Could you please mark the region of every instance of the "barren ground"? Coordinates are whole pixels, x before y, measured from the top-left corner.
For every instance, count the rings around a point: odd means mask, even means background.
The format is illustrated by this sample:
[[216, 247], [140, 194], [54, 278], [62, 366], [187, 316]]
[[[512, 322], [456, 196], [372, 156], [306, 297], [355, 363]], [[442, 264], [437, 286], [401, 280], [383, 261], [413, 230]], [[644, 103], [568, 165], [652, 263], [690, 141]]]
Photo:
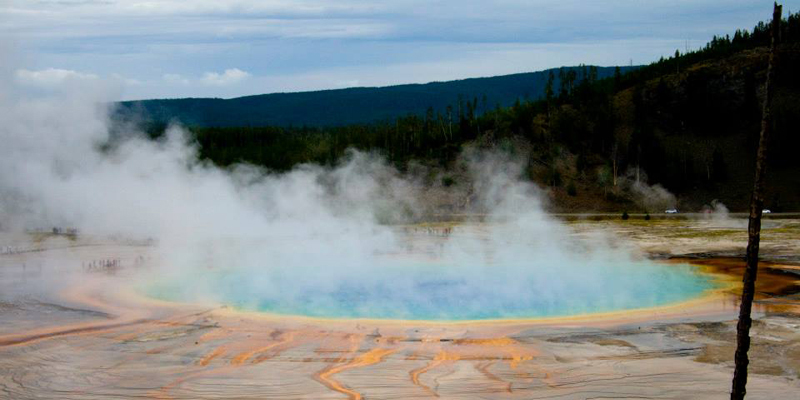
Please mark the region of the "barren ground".
[[[170, 304], [147, 300], [126, 290], [126, 281], [159, 261], [148, 244], [87, 237], [62, 237], [0, 234], [0, 245], [14, 247], [15, 253], [0, 255], [0, 398], [17, 399], [50, 398], [71, 399], [152, 398], [408, 399], [413, 398], [482, 399], [521, 398], [595, 399], [602, 398], [726, 399], [732, 376], [738, 285], [746, 239], [743, 220], [595, 220], [570, 218], [576, 236], [612, 231], [652, 258], [691, 260], [728, 279], [735, 287], [699, 300], [666, 307], [576, 318], [467, 323], [434, 323], [370, 320], [321, 320], [269, 316], [235, 311], [221, 306]], [[765, 220], [762, 247], [764, 262], [759, 278], [748, 394], [749, 399], [795, 398], [800, 388], [800, 298], [797, 294], [800, 264], [800, 219]], [[87, 261], [119, 258], [121, 266], [112, 270], [84, 271]], [[426, 230], [405, 229], [411, 240], [434, 243], [447, 238], [425, 234]], [[59, 277], [78, 276], [65, 285]]]

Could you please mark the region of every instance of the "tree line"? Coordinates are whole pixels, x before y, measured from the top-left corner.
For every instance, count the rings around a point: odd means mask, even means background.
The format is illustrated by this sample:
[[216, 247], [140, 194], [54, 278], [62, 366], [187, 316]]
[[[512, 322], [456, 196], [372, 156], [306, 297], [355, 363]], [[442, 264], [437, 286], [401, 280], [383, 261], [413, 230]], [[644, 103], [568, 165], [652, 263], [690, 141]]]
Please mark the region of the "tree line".
[[[676, 99], [675, 83], [663, 77], [680, 73], [691, 65], [723, 59], [743, 51], [769, 45], [769, 33], [767, 24], [759, 23], [751, 31], [739, 30], [732, 36], [717, 36], [702, 48], [682, 54], [678, 51], [671, 57], [623, 74], [618, 71], [610, 78], [598, 79], [596, 67], [565, 68], [549, 74], [543, 98], [519, 101], [509, 107], [489, 106], [484, 98], [459, 98], [456, 103], [441, 110], [428, 109], [424, 115], [408, 115], [383, 122], [330, 127], [288, 126], [188, 127], [200, 148], [201, 157], [222, 166], [245, 162], [280, 171], [288, 170], [300, 163], [334, 164], [351, 148], [378, 152], [402, 171], [413, 160], [446, 167], [460, 152], [465, 143], [497, 144], [508, 138], [524, 138], [534, 147], [530, 165], [555, 165], [555, 160], [571, 155], [571, 168], [552, 167], [544, 176], [533, 177], [551, 186], [573, 185], [576, 180], [602, 186], [614, 186], [625, 170], [645, 170], [652, 180], [679, 191], [697, 182], [708, 183], [727, 181], [730, 162], [724, 149], [715, 145], [715, 127], [705, 126], [712, 120], [741, 125], [754, 124], [756, 133], [759, 116], [754, 72], [745, 76], [742, 100], [734, 118], [723, 118], [732, 111], [730, 104], [703, 105], [709, 98], [703, 75], [682, 80], [684, 98]], [[677, 132], [693, 130], [702, 151], [687, 151], [662, 133], [667, 126]], [[800, 13], [788, 15], [781, 27], [782, 42], [789, 45], [800, 43]], [[150, 136], [157, 137], [165, 130], [164, 123], [148, 126]], [[788, 113], [784, 117], [778, 109], [778, 119], [785, 118], [784, 125], [800, 123]], [[666, 122], [657, 120], [663, 108], [673, 113]], [[621, 93], [630, 93], [625, 102], [620, 103]]]

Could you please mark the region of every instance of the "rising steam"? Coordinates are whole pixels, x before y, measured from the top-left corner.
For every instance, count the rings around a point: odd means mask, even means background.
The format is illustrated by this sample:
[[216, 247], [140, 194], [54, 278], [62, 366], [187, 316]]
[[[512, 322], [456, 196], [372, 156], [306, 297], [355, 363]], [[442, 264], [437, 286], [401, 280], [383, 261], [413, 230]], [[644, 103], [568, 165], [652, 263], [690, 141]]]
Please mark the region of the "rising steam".
[[[485, 224], [458, 228], [447, 238], [427, 239], [425, 231], [386, 224], [413, 220], [425, 209], [422, 180], [398, 172], [376, 155], [352, 152], [336, 166], [300, 165], [287, 173], [276, 173], [245, 164], [224, 170], [198, 159], [198, 149], [179, 126], [171, 127], [161, 141], [151, 141], [132, 129], [117, 135], [110, 146], [107, 102], [111, 97], [106, 90], [64, 90], [46, 94], [25, 95], [6, 75], [0, 84], [0, 122], [0, 223], [6, 231], [65, 225], [92, 234], [155, 239], [160, 264], [141, 273], [142, 291], [179, 300], [224, 302], [271, 311], [315, 315], [450, 319], [552, 315], [644, 306], [682, 299], [686, 290], [679, 269], [666, 269], [638, 259], [603, 236], [577, 242], [567, 228], [542, 212], [539, 188], [521, 178], [524, 162], [494, 151], [467, 151], [462, 158], [469, 167], [473, 210], [486, 213]], [[689, 292], [703, 291], [704, 284], [692, 281]]]

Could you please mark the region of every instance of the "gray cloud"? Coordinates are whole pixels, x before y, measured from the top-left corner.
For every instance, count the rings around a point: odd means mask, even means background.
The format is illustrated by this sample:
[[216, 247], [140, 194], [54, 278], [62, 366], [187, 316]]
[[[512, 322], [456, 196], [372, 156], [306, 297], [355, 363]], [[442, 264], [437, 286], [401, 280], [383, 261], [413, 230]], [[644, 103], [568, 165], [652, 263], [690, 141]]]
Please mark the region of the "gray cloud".
[[[125, 98], [161, 96], [231, 96], [264, 92], [337, 87], [342, 81], [373, 85], [427, 81], [533, 70], [579, 63], [607, 65], [650, 62], [679, 48], [701, 46], [715, 34], [730, 33], [738, 28], [748, 28], [769, 16], [771, 4], [740, 0], [696, 1], [639, 1], [621, 0], [605, 2], [554, 1], [428, 1], [410, 0], [388, 1], [345, 0], [339, 1], [176, 1], [7, 1], [0, 6], [0, 34], [17, 39], [19, 51], [32, 59], [24, 68], [34, 70], [56, 69], [86, 71], [105, 76], [115, 73], [142, 83], [126, 86]], [[167, 74], [198, 77], [209, 71], [224, 71], [233, 65], [253, 75], [246, 85], [188, 85], [163, 85], [162, 77]], [[783, 1], [788, 10], [800, 8], [800, 0]]]
[[83, 73], [71, 70], [49, 68], [44, 70], [34, 71], [23, 69], [17, 70], [15, 75], [17, 81], [25, 85], [30, 85], [44, 87], [52, 87], [61, 85], [72, 82], [84, 82], [99, 79], [97, 75], [87, 73]]

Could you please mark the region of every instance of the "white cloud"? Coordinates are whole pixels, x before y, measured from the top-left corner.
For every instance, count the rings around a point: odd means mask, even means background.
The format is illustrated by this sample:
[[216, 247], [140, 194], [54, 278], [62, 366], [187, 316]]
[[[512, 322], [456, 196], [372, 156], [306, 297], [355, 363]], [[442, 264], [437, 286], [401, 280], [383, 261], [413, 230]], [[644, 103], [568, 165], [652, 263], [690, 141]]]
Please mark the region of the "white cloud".
[[237, 68], [226, 69], [223, 73], [210, 72], [206, 72], [201, 79], [202, 84], [217, 86], [223, 86], [239, 82], [251, 76], [250, 74]]
[[179, 74], [164, 74], [162, 77], [163, 80], [169, 83], [176, 84], [187, 85], [190, 83], [188, 79], [183, 76]]
[[22, 84], [35, 86], [51, 88], [60, 86], [65, 84], [79, 82], [95, 81], [99, 79], [97, 75], [89, 73], [84, 73], [72, 70], [52, 68], [41, 70], [18, 69], [15, 74], [16, 81]]

